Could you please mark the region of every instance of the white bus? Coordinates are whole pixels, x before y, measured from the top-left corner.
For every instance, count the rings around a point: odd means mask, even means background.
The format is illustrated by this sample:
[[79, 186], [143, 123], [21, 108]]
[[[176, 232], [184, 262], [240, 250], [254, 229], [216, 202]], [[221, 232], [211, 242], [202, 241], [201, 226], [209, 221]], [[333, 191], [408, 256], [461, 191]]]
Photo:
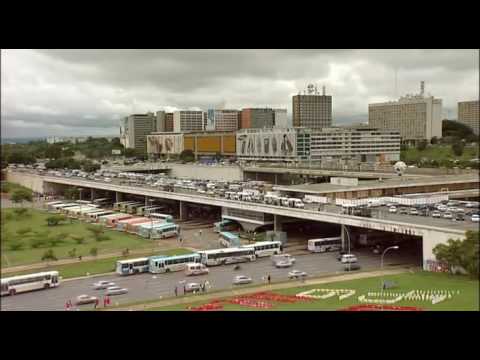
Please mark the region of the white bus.
[[173, 216], [168, 214], [152, 213], [150, 213], [148, 217], [152, 218], [155, 220], [163, 220], [163, 221], [172, 223], [173, 221]]
[[191, 263], [200, 263], [200, 255], [196, 253], [192, 253], [188, 254], [173, 256], [153, 256], [149, 258], [149, 271], [152, 273], [162, 273], [176, 271], [182, 271], [186, 269], [186, 264]]
[[230, 248], [210, 250], [200, 251], [198, 253], [201, 257], [201, 263], [208, 266], [224, 265], [242, 262], [253, 261], [256, 259], [254, 247], [248, 248], [243, 247], [241, 248]]
[[48, 272], [44, 272], [25, 275], [16, 276], [4, 278], [1, 279], [1, 296], [9, 294], [14, 295], [18, 293], [36, 290], [41, 289], [46, 289], [56, 287], [60, 284], [60, 280], [58, 271], [50, 271]]
[[145, 272], [149, 272], [149, 258], [140, 258], [125, 260], [121, 260], [117, 261], [116, 266], [116, 272], [121, 275], [128, 275]]
[[150, 229], [151, 234], [151, 238], [156, 239], [163, 239], [174, 236], [178, 236], [178, 225], [177, 225], [173, 223], [165, 223], [159, 226], [156, 226]]
[[257, 242], [253, 244], [244, 245], [243, 248], [253, 248], [256, 256], [258, 257], [262, 257], [276, 255], [280, 254], [281, 252], [282, 243], [279, 241], [264, 241], [260, 242]]
[[312, 239], [308, 240], [308, 250], [312, 252], [340, 251], [342, 244], [342, 238], [340, 237], [331, 237], [329, 238]]

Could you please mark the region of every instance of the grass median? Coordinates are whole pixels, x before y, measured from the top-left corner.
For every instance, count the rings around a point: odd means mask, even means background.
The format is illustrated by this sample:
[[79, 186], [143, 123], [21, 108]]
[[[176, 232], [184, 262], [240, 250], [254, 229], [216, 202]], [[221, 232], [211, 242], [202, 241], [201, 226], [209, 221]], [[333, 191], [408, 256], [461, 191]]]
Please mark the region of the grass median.
[[[87, 274], [92, 275], [107, 273], [115, 271], [116, 260], [126, 260], [130, 258], [137, 258], [143, 255], [139, 254], [134, 256], [124, 257], [120, 256], [95, 260], [76, 262], [78, 263], [59, 265], [57, 266], [53, 263], [43, 268], [34, 270], [15, 272], [5, 274], [5, 277], [9, 277], [17, 275], [22, 275], [37, 272], [54, 270], [59, 272], [61, 277], [65, 279], [86, 276]], [[178, 248], [176, 249], [171, 249], [157, 252], [160, 254], [165, 255], [178, 255], [191, 253], [190, 249]], [[151, 256], [151, 253], [147, 253], [142, 256]]]

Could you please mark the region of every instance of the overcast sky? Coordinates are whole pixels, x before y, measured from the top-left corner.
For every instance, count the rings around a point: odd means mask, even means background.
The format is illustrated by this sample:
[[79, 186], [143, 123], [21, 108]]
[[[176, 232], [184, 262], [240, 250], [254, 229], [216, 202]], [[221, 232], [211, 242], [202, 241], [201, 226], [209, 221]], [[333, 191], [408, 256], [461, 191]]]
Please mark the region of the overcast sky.
[[419, 92], [419, 81], [426, 80], [426, 92], [443, 99], [445, 117], [456, 118], [457, 102], [479, 99], [479, 61], [478, 50], [84, 50], [2, 50], [1, 61], [2, 137], [106, 135], [117, 135], [119, 131], [119, 119], [127, 114], [161, 110], [192, 109], [206, 109], [216, 106], [240, 109], [244, 107], [286, 107], [291, 118], [292, 97], [309, 84], [325, 85], [328, 94], [333, 96], [333, 124], [342, 124], [368, 121], [368, 103], [395, 100], [395, 69], [397, 69], [397, 96]]

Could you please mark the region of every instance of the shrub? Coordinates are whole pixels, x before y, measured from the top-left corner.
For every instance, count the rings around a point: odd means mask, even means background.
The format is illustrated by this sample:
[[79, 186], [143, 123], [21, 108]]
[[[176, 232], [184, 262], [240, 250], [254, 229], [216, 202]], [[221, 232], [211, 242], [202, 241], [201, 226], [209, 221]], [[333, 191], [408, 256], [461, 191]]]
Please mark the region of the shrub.
[[11, 200], [15, 203], [17, 203], [25, 201], [32, 201], [32, 194], [31, 190], [27, 189], [17, 189], [11, 196]]
[[24, 217], [22, 216], [30, 215], [28, 209], [26, 208], [17, 208], [13, 210], [15, 214], [19, 217]]
[[32, 230], [32, 228], [30, 227], [23, 227], [25, 228], [21, 228], [16, 231], [17, 235], [21, 236], [25, 236], [24, 235], [31, 232]]
[[68, 253], [68, 256], [71, 258], [75, 258], [76, 256], [76, 248], [71, 249]]
[[66, 217], [63, 215], [54, 215], [50, 216], [46, 219], [48, 226], [55, 226], [59, 224], [61, 222], [66, 220]]
[[78, 244], [83, 244], [85, 242], [85, 238], [83, 236], [75, 235], [71, 235], [71, 238]]
[[110, 240], [110, 237], [109, 236], [104, 234], [101, 234], [94, 239], [98, 242]]
[[35, 249], [38, 248], [45, 246], [47, 244], [47, 240], [43, 238], [38, 238], [36, 237], [30, 240], [30, 244], [31, 248]]
[[94, 248], [91, 248], [89, 252], [91, 256], [92, 256], [96, 257], [98, 253], [98, 249], [96, 247], [92, 247]]
[[22, 250], [24, 246], [25, 245], [21, 242], [17, 240], [12, 240], [8, 245], [9, 250], [14, 251]]
[[57, 258], [54, 253], [53, 249], [49, 249], [47, 250], [46, 250], [44, 254], [43, 254], [41, 259], [42, 261], [47, 260], [52, 260], [56, 261], [57, 259]]

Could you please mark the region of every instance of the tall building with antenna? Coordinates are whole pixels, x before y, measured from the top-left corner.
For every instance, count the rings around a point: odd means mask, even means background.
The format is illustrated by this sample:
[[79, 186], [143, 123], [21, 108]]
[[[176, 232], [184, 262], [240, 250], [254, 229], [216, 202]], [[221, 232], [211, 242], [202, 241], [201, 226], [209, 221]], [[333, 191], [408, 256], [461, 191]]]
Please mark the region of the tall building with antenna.
[[403, 142], [414, 143], [421, 140], [425, 140], [430, 141], [432, 137], [442, 138], [442, 100], [425, 93], [425, 82], [421, 81], [419, 94], [403, 96], [397, 101], [369, 104], [369, 125], [376, 128], [391, 130], [399, 130]]
[[320, 129], [330, 127], [332, 124], [332, 96], [326, 94], [325, 85], [322, 89], [322, 94], [319, 93], [316, 86], [309, 84], [306, 90], [301, 92], [297, 95], [293, 96], [292, 101], [292, 110], [293, 114], [292, 121], [294, 127], [302, 127], [314, 129]]

